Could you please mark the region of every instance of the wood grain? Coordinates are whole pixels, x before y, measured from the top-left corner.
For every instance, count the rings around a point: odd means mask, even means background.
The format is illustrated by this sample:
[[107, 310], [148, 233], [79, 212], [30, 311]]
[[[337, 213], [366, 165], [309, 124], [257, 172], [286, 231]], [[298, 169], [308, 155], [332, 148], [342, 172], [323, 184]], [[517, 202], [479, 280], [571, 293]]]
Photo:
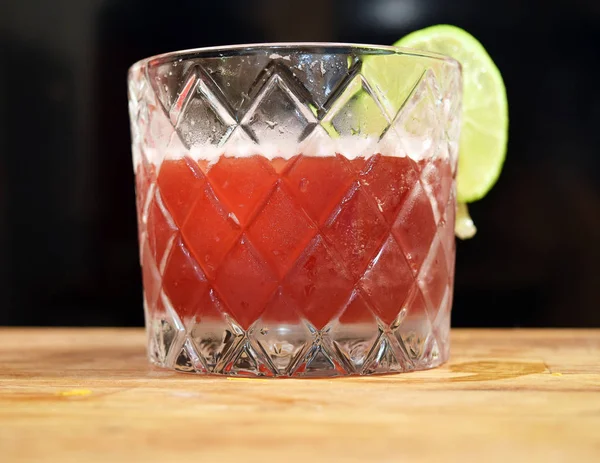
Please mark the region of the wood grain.
[[296, 462], [335, 461], [508, 462], [600, 461], [600, 330], [453, 330], [451, 363], [436, 370], [389, 376], [323, 380], [261, 380], [200, 377], [154, 370], [146, 364], [143, 331], [119, 329], [0, 329], [0, 462], [155, 462], [283, 461]]

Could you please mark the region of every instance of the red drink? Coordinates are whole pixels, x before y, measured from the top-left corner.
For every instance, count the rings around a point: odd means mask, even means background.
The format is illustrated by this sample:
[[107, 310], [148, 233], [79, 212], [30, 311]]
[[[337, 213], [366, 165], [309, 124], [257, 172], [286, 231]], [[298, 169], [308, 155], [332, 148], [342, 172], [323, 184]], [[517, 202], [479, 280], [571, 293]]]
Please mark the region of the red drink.
[[[149, 320], [172, 320], [174, 337], [179, 328], [187, 327], [202, 359], [194, 359], [185, 348], [176, 363], [183, 369], [205, 369], [209, 371], [272, 374], [301, 374], [311, 371], [308, 349], [315, 348], [313, 368], [322, 374], [323, 368], [336, 372], [372, 372], [403, 368], [410, 360], [440, 355], [439, 348], [427, 335], [434, 329], [445, 326], [449, 315], [454, 254], [453, 231], [452, 171], [450, 161], [416, 162], [408, 157], [375, 156], [350, 160], [342, 156], [312, 157], [299, 155], [289, 160], [252, 157], [220, 157], [214, 165], [186, 158], [165, 161], [159, 166], [139, 166], [137, 174], [145, 297]], [[403, 348], [392, 350], [388, 336], [396, 336]], [[321, 352], [322, 344], [338, 354], [335, 360]], [[228, 349], [237, 349], [236, 357], [222, 363]], [[261, 348], [267, 359], [259, 360]], [[319, 346], [310, 343], [319, 336]], [[377, 349], [389, 352], [378, 356]]]
[[270, 376], [324, 376], [384, 373], [436, 367], [448, 359], [454, 256], [455, 172], [458, 156], [462, 94], [460, 64], [448, 58], [386, 47], [334, 44], [267, 44], [191, 50], [146, 58], [130, 68], [128, 81], [133, 155], [136, 177], [149, 358], [160, 367], [197, 373]]

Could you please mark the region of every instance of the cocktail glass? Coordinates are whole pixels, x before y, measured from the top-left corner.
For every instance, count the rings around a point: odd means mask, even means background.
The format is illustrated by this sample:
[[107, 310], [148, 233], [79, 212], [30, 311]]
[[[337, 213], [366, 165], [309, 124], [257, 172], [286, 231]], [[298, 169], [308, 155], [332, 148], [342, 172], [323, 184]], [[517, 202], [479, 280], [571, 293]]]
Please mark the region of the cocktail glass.
[[381, 46], [307, 43], [232, 46], [176, 52], [145, 59], [131, 66], [128, 82], [146, 324], [149, 360], [157, 366], [194, 373], [252, 376], [344, 376], [410, 371], [438, 366], [448, 358], [455, 252], [455, 180], [460, 123], [461, 75], [459, 63], [439, 55]]

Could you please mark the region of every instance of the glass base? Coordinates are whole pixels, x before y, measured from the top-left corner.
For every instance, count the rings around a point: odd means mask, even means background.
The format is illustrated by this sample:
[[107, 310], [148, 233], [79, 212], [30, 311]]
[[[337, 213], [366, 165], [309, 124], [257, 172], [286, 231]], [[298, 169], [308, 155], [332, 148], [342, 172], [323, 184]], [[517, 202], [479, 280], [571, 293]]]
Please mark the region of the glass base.
[[366, 323], [333, 323], [320, 330], [303, 321], [293, 324], [282, 322], [257, 322], [247, 330], [243, 330], [228, 317], [200, 322], [188, 321], [184, 324], [165, 313], [152, 317], [147, 326], [149, 359], [155, 366], [189, 373], [252, 377], [326, 377], [396, 373], [427, 369], [439, 366], [449, 358], [449, 311], [445, 314], [440, 313], [433, 323], [425, 315], [395, 322], [388, 326], [378, 321], [374, 324]]

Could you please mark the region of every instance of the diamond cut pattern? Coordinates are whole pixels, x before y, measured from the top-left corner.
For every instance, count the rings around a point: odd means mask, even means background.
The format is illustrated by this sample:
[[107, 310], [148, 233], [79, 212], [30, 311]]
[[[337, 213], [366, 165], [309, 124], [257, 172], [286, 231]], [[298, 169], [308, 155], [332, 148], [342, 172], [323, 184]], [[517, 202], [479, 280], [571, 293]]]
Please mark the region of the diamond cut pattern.
[[368, 297], [377, 315], [387, 324], [392, 323], [402, 309], [402, 305], [413, 283], [412, 273], [407, 263], [403, 252], [391, 235], [380, 249], [379, 253], [361, 279], [359, 285], [363, 291]]
[[163, 290], [168, 297], [174, 310], [184, 319], [197, 317], [202, 314], [203, 310], [207, 303], [207, 299], [210, 288], [204, 274], [197, 263], [190, 255], [181, 238], [177, 238], [174, 243], [168, 259], [166, 265], [163, 275]]
[[[435, 366], [447, 358], [454, 255], [454, 183], [460, 108], [460, 78], [442, 62], [424, 61], [412, 69], [406, 61], [407, 79], [399, 92], [385, 88], [392, 84], [379, 76], [372, 82], [364, 75], [360, 58], [323, 57], [322, 67], [310, 54], [289, 57], [256, 55], [163, 63], [146, 74], [134, 70], [129, 87], [142, 265], [148, 321], [150, 358], [155, 364], [187, 372], [252, 376], [329, 376], [394, 372]], [[210, 145], [227, 154], [230, 147], [243, 142], [260, 154], [261, 146], [274, 144], [287, 159], [221, 157], [215, 164], [197, 160], [189, 149]], [[340, 135], [357, 139], [353, 157], [333, 152], [327, 158], [302, 156], [302, 152], [331, 146]]]
[[277, 284], [277, 278], [252, 244], [244, 237], [236, 245], [220, 265], [213, 283], [226, 305], [225, 310], [229, 313], [246, 329], [259, 317]]
[[[248, 233], [257, 247], [263, 251], [263, 255], [277, 271], [279, 276], [283, 277], [316, 231], [316, 227], [308, 221], [302, 209], [294, 202], [290, 198], [280, 185], [278, 186], [266, 202], [261, 212], [248, 229]], [[274, 229], [278, 233], [273, 233]]]
[[389, 125], [388, 119], [383, 109], [366, 79], [358, 73], [349, 79], [340, 94], [336, 97], [323, 120], [322, 125], [331, 136], [342, 135], [363, 137], [368, 136], [379, 138], [385, 131]]
[[282, 286], [284, 294], [295, 311], [303, 316], [318, 329], [322, 328], [341, 311], [352, 290], [352, 280], [341, 265], [339, 257], [335, 256], [327, 247], [322, 238], [316, 237], [307, 247], [284, 281]]
[[323, 157], [302, 157], [297, 160], [285, 176], [290, 190], [300, 205], [316, 223], [321, 224], [330, 216], [331, 212], [340, 201], [352, 184], [353, 178], [352, 172], [346, 162], [337, 155], [334, 161], [325, 162]]
[[441, 306], [445, 294], [448, 290], [449, 284], [449, 271], [448, 264], [443, 247], [438, 239], [436, 239], [419, 274], [418, 280], [418, 284], [428, 304], [430, 314], [433, 316]]
[[334, 355], [330, 351], [326, 351], [322, 345], [318, 344], [313, 346], [306, 359], [305, 363], [298, 368], [294, 373], [300, 377], [322, 377], [326, 376], [333, 377], [345, 373], [344, 368], [334, 359]]
[[185, 240], [191, 251], [195, 253], [195, 258], [206, 274], [212, 276], [215, 272], [230, 248], [235, 242], [239, 235], [239, 225], [215, 195], [209, 185], [205, 185], [197, 194], [195, 202], [182, 227], [182, 232], [185, 236]]
[[367, 374], [374, 374], [394, 372], [402, 371], [404, 368], [394, 352], [389, 340], [383, 333], [379, 338], [371, 352], [371, 354], [367, 361], [362, 373]]
[[302, 102], [306, 99], [302, 97], [303, 89], [292, 90], [295, 86], [290, 78], [286, 77], [287, 72], [283, 70], [275, 70], [256, 96], [250, 109], [245, 116], [241, 123], [258, 143], [263, 142], [277, 143], [277, 141], [300, 141], [309, 124], [316, 124], [317, 120], [307, 105]]
[[209, 294], [209, 301], [205, 306], [199, 322], [188, 324], [187, 329], [188, 337], [194, 344], [199, 355], [207, 369], [211, 373], [220, 371], [218, 367], [223, 367], [229, 356], [239, 344], [242, 338], [239, 329], [232, 325], [224, 314], [221, 303], [212, 290]]
[[[340, 356], [345, 358], [347, 362], [351, 365], [356, 373], [360, 373], [370, 351], [374, 345], [379, 333], [377, 322], [372, 309], [359, 291], [355, 291], [337, 322], [332, 329], [331, 337], [334, 339], [334, 344]], [[362, 335], [357, 339], [356, 334], [357, 328]]]
[[219, 197], [225, 198], [229, 209], [234, 215], [236, 223], [243, 226], [247, 225], [258, 204], [272, 191], [278, 178], [273, 168], [265, 158], [254, 156], [249, 158], [222, 158], [220, 162], [213, 166], [208, 173], [208, 177], [213, 188]]
[[398, 213], [399, 209], [406, 201], [407, 197], [410, 193], [413, 185], [417, 182], [419, 175], [414, 161], [407, 157], [396, 157], [376, 155], [369, 159], [366, 166], [362, 170], [360, 174], [360, 183], [373, 197], [379, 210], [386, 220], [391, 224]]
[[167, 210], [171, 211], [171, 215], [175, 224], [179, 227], [183, 226], [190, 210], [194, 203], [200, 190], [206, 187], [206, 180], [193, 161], [188, 158], [183, 158], [167, 163], [161, 167], [157, 180], [157, 186], [161, 193], [162, 200]]
[[444, 134], [443, 128], [440, 123], [442, 106], [440, 98], [437, 92], [437, 87], [433, 73], [429, 69], [424, 74], [401, 109], [392, 123], [389, 133], [394, 137], [394, 141], [400, 144], [408, 155], [415, 159], [430, 159], [434, 157]]
[[432, 332], [431, 324], [429, 319], [425, 301], [420, 291], [415, 287], [404, 305], [405, 309], [405, 315], [400, 322], [398, 327], [394, 330], [394, 334], [409, 358], [413, 361], [418, 361], [424, 356], [426, 345]]
[[430, 246], [436, 234], [437, 230], [430, 202], [427, 197], [421, 184], [417, 182], [408, 198], [404, 203], [392, 227], [392, 232], [397, 241], [405, 251], [406, 260], [414, 274], [418, 272], [430, 249]]
[[174, 103], [169, 112], [171, 122], [175, 127], [182, 141], [186, 147], [192, 147], [210, 143], [218, 144], [228, 134], [232, 131], [235, 125], [235, 120], [228, 109], [220, 100], [218, 96], [218, 91], [211, 89], [211, 79], [207, 77], [200, 67], [194, 67], [188, 74]]
[[248, 335], [256, 341], [270, 362], [276, 374], [284, 375], [294, 368], [307, 349], [312, 337], [308, 328], [286, 299], [280, 287], [273, 296], [262, 315], [254, 324]]
[[380, 215], [373, 208], [368, 198], [357, 184], [341, 202], [338, 208], [325, 226], [323, 232], [326, 238], [339, 253], [343, 262], [352, 262], [350, 270], [354, 278], [360, 277], [380, 246], [388, 228]]

